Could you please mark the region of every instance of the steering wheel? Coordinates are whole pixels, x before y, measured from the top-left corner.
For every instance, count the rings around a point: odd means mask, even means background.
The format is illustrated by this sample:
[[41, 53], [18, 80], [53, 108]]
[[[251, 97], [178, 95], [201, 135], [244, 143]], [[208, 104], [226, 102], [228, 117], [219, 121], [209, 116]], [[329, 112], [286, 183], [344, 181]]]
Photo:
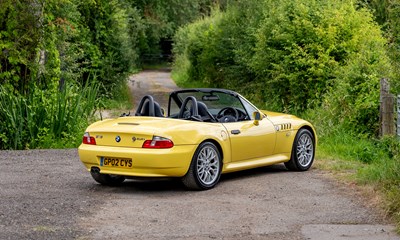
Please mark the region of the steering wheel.
[[218, 112], [216, 118], [221, 122], [234, 122], [238, 121], [239, 115], [239, 113], [237, 109], [233, 107], [224, 107]]
[[[196, 98], [192, 96], [187, 96], [183, 102], [179, 112], [178, 119], [191, 119], [199, 121], [201, 121], [201, 119], [198, 113], [198, 107]], [[187, 106], [190, 101], [191, 103], [191, 108], [189, 111], [186, 111], [187, 107]], [[189, 113], [189, 115], [186, 115], [187, 112], [190, 112]]]

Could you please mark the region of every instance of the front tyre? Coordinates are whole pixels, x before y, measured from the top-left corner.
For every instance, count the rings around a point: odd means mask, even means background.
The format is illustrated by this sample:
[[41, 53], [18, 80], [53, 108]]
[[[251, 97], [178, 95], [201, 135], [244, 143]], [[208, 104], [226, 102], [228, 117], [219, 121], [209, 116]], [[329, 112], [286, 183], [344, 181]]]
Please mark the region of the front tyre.
[[120, 185], [125, 179], [125, 177], [116, 175], [104, 174], [102, 174], [98, 172], [91, 171], [91, 175], [95, 181], [103, 185], [114, 186]]
[[222, 162], [221, 155], [217, 147], [213, 143], [209, 142], [202, 142], [197, 149], [192, 159], [191, 164], [187, 173], [182, 179], [183, 184], [188, 188], [194, 190], [207, 190], [213, 188], [218, 182], [220, 178], [222, 167]]
[[299, 171], [304, 171], [308, 170], [311, 166], [314, 160], [315, 152], [315, 141], [314, 137], [309, 130], [303, 128], [299, 130], [296, 136], [294, 141], [292, 150], [291, 159], [287, 162], [285, 162], [285, 166], [290, 170]]

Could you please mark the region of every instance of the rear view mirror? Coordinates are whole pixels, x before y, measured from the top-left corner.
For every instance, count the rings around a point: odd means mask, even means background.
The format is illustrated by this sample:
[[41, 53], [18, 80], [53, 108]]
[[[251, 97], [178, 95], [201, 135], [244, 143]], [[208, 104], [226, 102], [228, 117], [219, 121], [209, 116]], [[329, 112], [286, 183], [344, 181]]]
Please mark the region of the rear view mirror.
[[211, 95], [206, 95], [202, 96], [202, 101], [218, 101], [220, 99], [218, 95], [217, 95], [209, 94]]
[[254, 124], [254, 125], [258, 126], [259, 124], [260, 119], [261, 121], [261, 116], [260, 112], [256, 111], [257, 112], [253, 112]]

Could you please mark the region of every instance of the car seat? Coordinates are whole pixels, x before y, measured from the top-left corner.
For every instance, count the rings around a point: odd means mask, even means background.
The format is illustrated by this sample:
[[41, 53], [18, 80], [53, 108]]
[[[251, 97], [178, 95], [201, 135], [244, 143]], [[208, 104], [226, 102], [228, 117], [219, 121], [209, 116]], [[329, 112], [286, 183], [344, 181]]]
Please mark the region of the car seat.
[[214, 122], [216, 121], [212, 114], [208, 111], [208, 108], [206, 104], [202, 102], [198, 101], [197, 103], [198, 109], [198, 115], [201, 117], [202, 121], [207, 122]]

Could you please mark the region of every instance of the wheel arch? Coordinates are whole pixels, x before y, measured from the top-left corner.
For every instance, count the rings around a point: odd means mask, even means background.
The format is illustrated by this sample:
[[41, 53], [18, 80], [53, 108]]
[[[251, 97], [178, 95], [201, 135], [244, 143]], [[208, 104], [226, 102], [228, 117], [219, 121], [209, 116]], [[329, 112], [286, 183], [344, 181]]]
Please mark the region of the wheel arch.
[[294, 143], [297, 134], [300, 130], [305, 129], [309, 131], [311, 133], [314, 140], [314, 147], [316, 150], [317, 140], [317, 136], [315, 130], [312, 126], [308, 125], [305, 125], [301, 126], [301, 127], [297, 129], [296, 134], [294, 137], [292, 144], [292, 150], [290, 152], [290, 158], [291, 158], [293, 153], [293, 149], [295, 142]]
[[298, 130], [299, 131], [302, 129], [307, 129], [311, 133], [314, 140], [314, 144], [316, 148], [317, 140], [317, 136], [314, 128], [309, 125], [303, 125], [305, 126], [301, 126]]
[[[187, 172], [182, 178], [183, 184], [188, 188], [194, 190], [207, 190], [214, 187], [219, 181], [223, 166], [223, 155], [222, 148], [219, 142], [211, 138], [208, 138], [199, 143], [199, 144], [192, 159], [191, 163]], [[207, 146], [208, 143], [208, 148], [211, 148], [210, 144], [213, 144], [217, 149], [221, 158], [219, 162], [220, 164], [218, 174], [213, 177], [212, 182], [208, 183], [209, 182], [204, 182], [203, 176], [200, 176], [197, 170], [196, 164], [197, 160], [194, 157], [198, 158], [199, 150], [201, 146]], [[204, 172], [204, 167], [203, 170]], [[208, 171], [210, 170], [205, 170]]]
[[[311, 166], [315, 158], [315, 152], [316, 148], [317, 138], [315, 131], [315, 129], [310, 125], [302, 125], [298, 130], [294, 139], [291, 152], [289, 161], [285, 162], [284, 163], [287, 169], [289, 170], [300, 171], [304, 171], [308, 170]], [[313, 142], [313, 156], [308, 165], [308, 166], [299, 165], [297, 158], [294, 151], [297, 143], [297, 139], [299, 135], [299, 133], [303, 130], [307, 130], [311, 135]]]
[[206, 142], [210, 142], [214, 144], [217, 148], [221, 156], [221, 160], [222, 166], [220, 167], [223, 167], [224, 159], [224, 153], [222, 148], [219, 142], [215, 140], [210, 138], [211, 139], [206, 139], [202, 141], [199, 145], [199, 147], [202, 143]]

